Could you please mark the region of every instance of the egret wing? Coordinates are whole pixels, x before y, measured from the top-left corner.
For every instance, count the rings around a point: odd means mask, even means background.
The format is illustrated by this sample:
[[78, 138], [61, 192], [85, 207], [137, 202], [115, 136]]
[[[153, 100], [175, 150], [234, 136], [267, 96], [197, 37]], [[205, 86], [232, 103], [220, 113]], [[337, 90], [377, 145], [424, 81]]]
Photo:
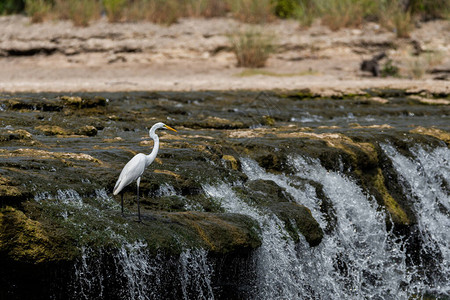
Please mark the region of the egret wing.
[[146, 156], [143, 154], [137, 154], [126, 164], [122, 170], [116, 183], [114, 189], [113, 194], [116, 195], [124, 188], [132, 182], [138, 179], [143, 173], [145, 169]]

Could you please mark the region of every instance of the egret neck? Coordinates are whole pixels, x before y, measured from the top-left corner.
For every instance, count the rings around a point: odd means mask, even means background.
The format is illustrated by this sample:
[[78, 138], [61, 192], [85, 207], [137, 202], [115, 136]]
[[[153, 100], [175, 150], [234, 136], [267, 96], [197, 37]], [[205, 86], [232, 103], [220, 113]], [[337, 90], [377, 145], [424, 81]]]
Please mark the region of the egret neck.
[[148, 155], [146, 157], [146, 167], [147, 167], [153, 162], [157, 155], [159, 148], [159, 138], [155, 133], [155, 131], [156, 129], [151, 128], [149, 132], [149, 136], [154, 140], [154, 144], [152, 152]]

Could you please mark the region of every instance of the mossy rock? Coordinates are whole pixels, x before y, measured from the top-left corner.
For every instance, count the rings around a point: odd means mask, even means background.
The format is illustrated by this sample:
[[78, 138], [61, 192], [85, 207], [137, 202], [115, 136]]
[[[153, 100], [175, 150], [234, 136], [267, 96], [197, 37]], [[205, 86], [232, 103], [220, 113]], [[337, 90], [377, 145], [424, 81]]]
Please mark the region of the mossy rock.
[[5, 132], [0, 133], [0, 142], [3, 142], [17, 140], [32, 140], [33, 138], [32, 134], [27, 131], [22, 129], [17, 129], [19, 130], [8, 130]]
[[41, 223], [29, 218], [21, 211], [8, 206], [0, 209], [0, 253], [4, 253], [13, 260], [24, 262], [38, 263], [65, 259], [69, 259], [73, 253], [66, 253], [52, 238]]
[[195, 238], [200, 240], [196, 247], [201, 246], [213, 252], [226, 253], [236, 251], [240, 249], [255, 249], [261, 245], [261, 240], [259, 234], [259, 227], [256, 221], [247, 216], [238, 214], [215, 214], [199, 212], [182, 212], [178, 213], [163, 214], [173, 222], [177, 222], [189, 229]]
[[96, 136], [98, 131], [96, 127], [90, 125], [86, 125], [76, 130], [75, 133], [78, 135], [82, 135], [92, 137], [92, 136]]
[[53, 125], [41, 125], [34, 128], [37, 130], [42, 131], [45, 135], [50, 136], [58, 135], [61, 136], [68, 135], [72, 134], [72, 132], [63, 128], [59, 126]]
[[11, 204], [14, 203], [18, 203], [22, 200], [28, 196], [26, 192], [9, 178], [0, 175], [0, 204], [5, 205]]
[[270, 205], [269, 209], [283, 221], [287, 230], [294, 241], [299, 242], [299, 234], [302, 234], [311, 247], [319, 245], [323, 237], [323, 232], [319, 224], [313, 217], [309, 209], [305, 206], [290, 202], [281, 202]]
[[107, 105], [107, 101], [106, 98], [99, 96], [90, 97], [70, 96], [61, 96], [60, 98], [66, 106], [67, 106], [80, 109], [85, 108], [103, 107]]
[[266, 180], [258, 179], [259, 180], [254, 180], [247, 182], [246, 186], [251, 190], [250, 196], [253, 200], [259, 204], [264, 204], [267, 200], [269, 203], [280, 202], [295, 202], [291, 195], [287, 193], [285, 189], [277, 185], [274, 181], [270, 180]]
[[236, 160], [236, 159], [234, 156], [230, 155], [223, 155], [222, 158], [223, 162], [224, 160], [228, 168], [238, 171], [239, 170], [241, 170], [241, 166], [240, 161]]

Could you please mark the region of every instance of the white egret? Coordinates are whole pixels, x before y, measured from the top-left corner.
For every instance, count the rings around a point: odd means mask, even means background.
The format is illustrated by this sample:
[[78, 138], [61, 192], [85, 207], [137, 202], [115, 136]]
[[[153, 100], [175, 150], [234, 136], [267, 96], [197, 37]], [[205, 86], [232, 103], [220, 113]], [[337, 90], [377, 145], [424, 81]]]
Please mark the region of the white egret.
[[[149, 131], [149, 136], [154, 140], [154, 144], [152, 152], [148, 155], [141, 153], [137, 154], [126, 164], [122, 170], [113, 190], [113, 194], [116, 195], [122, 191], [127, 186], [131, 183], [136, 180], [137, 186], [137, 193], [138, 215], [138, 219], [140, 223], [141, 219], [140, 214], [139, 191], [140, 180], [145, 168], [149, 166], [153, 162], [157, 155], [159, 148], [159, 139], [155, 132], [158, 128], [168, 129], [177, 132], [176, 130], [168, 126], [161, 122], [160, 122], [153, 125]], [[123, 213], [123, 191], [121, 194], [121, 203], [122, 215]]]

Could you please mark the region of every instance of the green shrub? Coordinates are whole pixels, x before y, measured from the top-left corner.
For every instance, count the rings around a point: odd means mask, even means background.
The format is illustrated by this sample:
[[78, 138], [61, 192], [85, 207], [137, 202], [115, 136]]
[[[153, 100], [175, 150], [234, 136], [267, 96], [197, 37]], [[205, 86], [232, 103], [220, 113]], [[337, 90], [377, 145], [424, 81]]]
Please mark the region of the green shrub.
[[422, 15], [425, 19], [448, 18], [450, 13], [450, 0], [409, 0], [407, 9], [414, 15]]
[[392, 63], [394, 62], [390, 59], [388, 59], [381, 69], [381, 76], [384, 77], [390, 77], [388, 76], [395, 77], [399, 77], [399, 68]]
[[5, 14], [11, 14], [18, 13], [23, 11], [25, 7], [25, 4], [23, 0], [4, 0], [0, 1], [0, 15]]
[[295, 0], [273, 0], [274, 5], [274, 9], [275, 15], [281, 18], [289, 18], [294, 17], [298, 14], [298, 10], [301, 9], [299, 1]]
[[237, 59], [237, 66], [242, 67], [259, 68], [264, 67], [269, 56], [275, 51], [274, 40], [274, 35], [264, 33], [259, 29], [255, 28], [251, 28], [246, 30], [236, 32], [229, 37], [232, 45], [232, 49]]

